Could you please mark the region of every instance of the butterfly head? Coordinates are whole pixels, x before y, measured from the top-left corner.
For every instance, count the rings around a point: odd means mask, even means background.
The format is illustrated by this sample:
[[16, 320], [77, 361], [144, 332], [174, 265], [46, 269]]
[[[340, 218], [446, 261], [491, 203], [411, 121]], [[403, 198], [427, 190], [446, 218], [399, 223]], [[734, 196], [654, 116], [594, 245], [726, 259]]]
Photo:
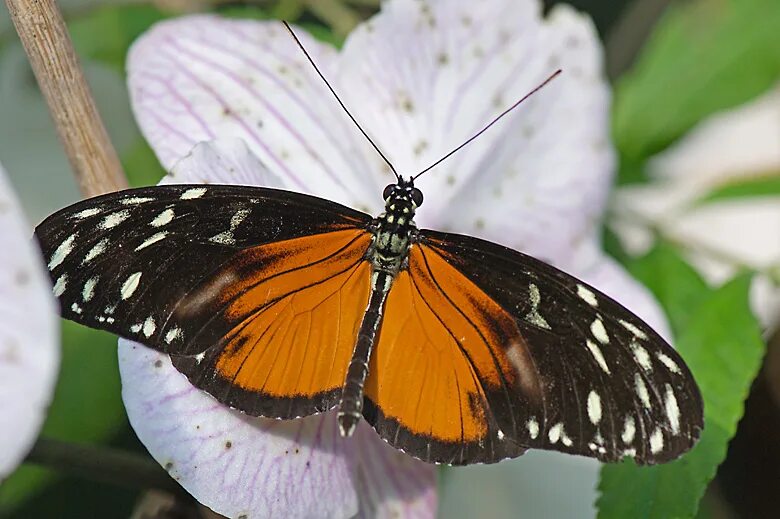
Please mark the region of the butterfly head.
[[409, 207], [412, 213], [423, 204], [423, 195], [421, 191], [413, 185], [413, 179], [408, 180], [400, 179], [397, 183], [387, 185], [383, 192], [383, 198], [385, 201], [387, 210], [391, 210], [391, 206], [402, 207]]

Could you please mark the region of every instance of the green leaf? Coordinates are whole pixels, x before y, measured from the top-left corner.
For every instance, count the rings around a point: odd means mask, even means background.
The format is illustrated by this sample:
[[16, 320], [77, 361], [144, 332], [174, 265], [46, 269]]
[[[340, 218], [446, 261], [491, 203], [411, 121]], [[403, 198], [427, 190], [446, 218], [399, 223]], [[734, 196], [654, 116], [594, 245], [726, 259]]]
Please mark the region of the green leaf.
[[602, 467], [599, 489], [601, 494], [597, 502], [600, 518], [663, 518], [692, 517], [696, 514], [698, 503], [721, 462], [725, 458], [728, 442], [735, 432], [751, 383], [758, 371], [764, 351], [764, 346], [757, 321], [749, 309], [748, 296], [751, 279], [749, 275], [741, 275], [699, 302], [677, 340], [677, 349], [692, 371], [704, 398], [705, 427], [700, 441], [690, 452], [674, 462], [652, 467], [638, 467], [631, 461]]
[[631, 274], [651, 290], [666, 312], [675, 336], [678, 336], [686, 330], [696, 308], [707, 298], [712, 296], [712, 291], [696, 271], [689, 265], [684, 260], [673, 246], [665, 242], [661, 242], [643, 257], [624, 261], [624, 264]]
[[746, 178], [728, 182], [716, 187], [697, 201], [700, 204], [717, 201], [740, 198], [767, 196], [780, 196], [780, 172], [774, 172], [774, 173], [750, 178]]
[[746, 102], [775, 84], [780, 73], [780, 39], [777, 35], [780, 24], [780, 3], [776, 0], [696, 0], [691, 2], [673, 4], [657, 25], [634, 68], [618, 82], [616, 87], [613, 131], [621, 157], [621, 181], [635, 180], [641, 176], [642, 164], [648, 156], [664, 149], [707, 115]]
[[69, 29], [77, 51], [79, 55], [104, 63], [124, 72], [127, 51], [134, 40], [156, 22], [164, 19], [167, 15], [155, 7], [147, 5], [118, 5], [100, 7], [90, 10], [87, 15], [75, 19], [69, 23]]
[[[120, 384], [117, 362], [117, 340], [114, 335], [86, 328], [68, 321], [62, 321], [63, 345], [61, 369], [52, 404], [41, 434], [62, 440], [82, 442], [105, 442], [118, 432], [129, 427], [120, 396]], [[0, 486], [0, 517], [5, 515], [31, 497], [56, 478], [56, 474], [40, 467], [23, 465]]]
[[122, 164], [127, 175], [130, 186], [145, 186], [157, 184], [166, 173], [152, 150], [143, 138], [139, 138], [122, 156]]

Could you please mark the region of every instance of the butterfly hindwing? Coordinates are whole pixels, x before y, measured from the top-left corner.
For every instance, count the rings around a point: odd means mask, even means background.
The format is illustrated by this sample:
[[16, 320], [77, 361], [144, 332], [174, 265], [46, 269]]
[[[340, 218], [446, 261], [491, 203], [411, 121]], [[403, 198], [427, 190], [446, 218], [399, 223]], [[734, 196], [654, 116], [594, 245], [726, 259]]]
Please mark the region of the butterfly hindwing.
[[[206, 389], [220, 401], [251, 414], [289, 418], [327, 409], [335, 404], [354, 343], [354, 333], [364, 310], [369, 291], [368, 266], [362, 259], [371, 237], [366, 230], [370, 216], [315, 197], [283, 191], [244, 186], [169, 185], [123, 191], [79, 202], [48, 217], [36, 230], [65, 318], [108, 331], [167, 353], [196, 386]], [[331, 362], [318, 362], [327, 355]]]
[[[481, 461], [497, 461], [508, 454], [506, 445], [555, 450], [613, 461], [629, 456], [646, 465], [674, 459], [695, 444], [703, 425], [701, 396], [690, 373], [680, 357], [656, 332], [619, 304], [592, 287], [536, 259], [504, 247], [472, 237], [422, 230], [410, 255], [408, 275], [423, 299], [435, 300], [441, 326], [453, 334], [439, 357], [427, 356], [429, 372], [417, 370], [432, 380], [443, 356], [465, 362], [471, 370], [454, 371], [457, 380], [465, 382], [460, 392], [478, 390], [477, 404], [468, 409], [475, 422], [484, 421], [477, 441], [505, 446]], [[387, 402], [381, 402], [381, 378], [367, 394], [379, 410], [371, 417], [380, 433], [384, 428], [396, 435], [387, 440], [406, 450], [422, 440], [427, 451], [450, 452], [459, 439], [459, 421], [439, 419], [441, 430], [455, 432], [453, 439], [431, 433], [437, 421], [429, 407], [446, 406], [451, 402], [433, 399], [418, 410], [393, 410]], [[382, 336], [377, 348], [377, 362], [382, 360], [382, 350], [394, 341]], [[401, 285], [390, 290], [388, 306]], [[387, 380], [391, 377], [387, 369], [380, 374]]]

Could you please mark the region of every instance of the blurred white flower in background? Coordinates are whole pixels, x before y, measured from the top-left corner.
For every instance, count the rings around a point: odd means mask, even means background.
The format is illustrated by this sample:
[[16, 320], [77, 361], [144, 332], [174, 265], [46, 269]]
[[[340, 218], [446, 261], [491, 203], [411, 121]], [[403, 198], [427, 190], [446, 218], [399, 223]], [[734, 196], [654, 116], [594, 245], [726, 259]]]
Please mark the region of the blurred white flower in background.
[[716, 114], [703, 121], [676, 144], [651, 160], [648, 169], [651, 182], [645, 185], [625, 187], [618, 190], [615, 202], [616, 217], [610, 222], [630, 253], [639, 254], [647, 250], [654, 242], [654, 230], [667, 239], [679, 244], [689, 260], [710, 283], [719, 284], [733, 276], [738, 269], [747, 267], [758, 272], [751, 289], [751, 307], [768, 334], [780, 323], [780, 84], [762, 96], [742, 106]]
[[59, 323], [48, 275], [38, 249], [32, 238], [32, 228], [26, 224], [22, 212], [1, 165], [0, 168], [0, 483], [13, 472], [32, 446], [43, 423], [54, 388], [59, 364]]

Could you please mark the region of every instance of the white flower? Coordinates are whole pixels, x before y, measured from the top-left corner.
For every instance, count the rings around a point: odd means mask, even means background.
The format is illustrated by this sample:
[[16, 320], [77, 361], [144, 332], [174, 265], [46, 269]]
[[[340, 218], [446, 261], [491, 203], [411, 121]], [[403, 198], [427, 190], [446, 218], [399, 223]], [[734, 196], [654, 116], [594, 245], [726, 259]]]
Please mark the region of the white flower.
[[0, 482], [10, 474], [26, 455], [36, 438], [52, 396], [59, 363], [59, 320], [57, 316], [51, 286], [39, 252], [32, 239], [32, 229], [25, 223], [22, 213], [3, 170], [0, 165]]
[[[448, 0], [432, 3], [406, 0], [384, 2], [381, 13], [354, 30], [339, 53], [298, 30], [297, 34], [347, 106], [403, 175], [414, 174], [451, 150], [561, 66], [564, 74], [462, 151], [417, 181], [427, 198], [416, 219], [419, 226], [477, 235], [539, 256], [602, 288], [666, 334], [666, 322], [650, 295], [599, 249], [597, 232], [612, 179], [614, 159], [608, 133], [609, 89], [603, 76], [601, 50], [590, 22], [567, 7], [556, 8], [544, 19], [537, 0], [472, 2]], [[197, 15], [159, 24], [134, 44], [127, 64], [134, 111], [145, 135], [166, 169], [175, 167], [166, 181], [258, 184], [308, 192], [376, 214], [382, 208], [381, 189], [395, 178], [345, 115], [280, 23], [231, 20]], [[437, 503], [434, 468], [390, 449], [362, 422], [355, 439], [338, 438], [333, 413], [285, 422], [249, 418], [227, 409], [190, 385], [163, 356], [122, 340], [120, 354], [124, 396], [131, 422], [147, 448], [198, 500], [222, 514], [240, 516], [434, 516]], [[450, 478], [470, 472], [453, 469]]]
[[754, 279], [751, 291], [751, 307], [769, 333], [776, 326], [780, 308], [780, 231], [780, 196], [772, 194], [725, 198], [709, 201], [702, 199], [720, 187], [773, 175], [778, 178], [780, 164], [780, 84], [763, 96], [740, 107], [714, 115], [702, 122], [677, 144], [651, 160], [649, 170], [652, 182], [646, 185], [627, 187], [619, 190], [616, 200], [616, 230], [632, 252], [642, 252], [653, 242], [648, 226], [653, 226], [666, 238], [682, 245], [687, 257], [709, 282], [719, 284], [732, 276], [740, 268], [748, 267], [762, 273]]

